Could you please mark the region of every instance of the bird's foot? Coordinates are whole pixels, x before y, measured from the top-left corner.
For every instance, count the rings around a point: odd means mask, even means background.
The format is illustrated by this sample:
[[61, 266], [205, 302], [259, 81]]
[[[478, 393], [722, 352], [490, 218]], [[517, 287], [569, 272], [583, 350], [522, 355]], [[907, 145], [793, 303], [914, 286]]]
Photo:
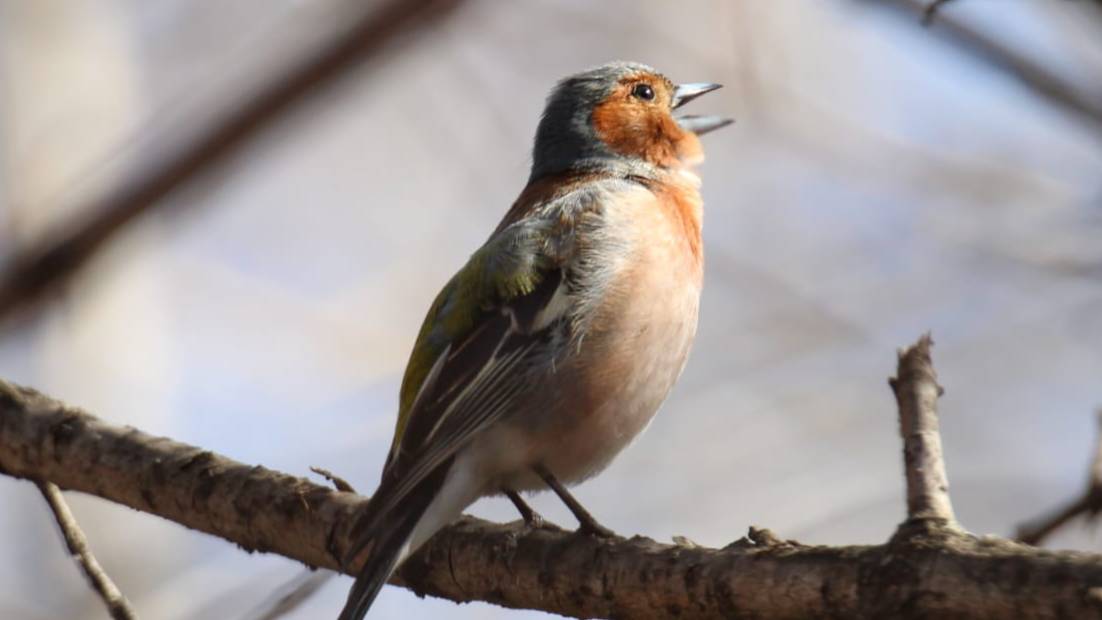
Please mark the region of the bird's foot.
[[534, 512], [529, 516], [524, 518], [525, 526], [530, 529], [557, 529], [556, 525], [546, 520], [543, 516], [536, 512]]
[[543, 466], [535, 466], [534, 470], [544, 481], [552, 491], [556, 493], [579, 522], [577, 533], [593, 536], [599, 538], [609, 538], [617, 536], [613, 531], [601, 525], [569, 492], [557, 479], [554, 475]]
[[580, 523], [577, 533], [598, 538], [613, 538], [616, 536], [615, 532], [591, 519], [590, 521]]
[[541, 515], [527, 504], [518, 493], [507, 489], [504, 493], [514, 505], [520, 514], [525, 524], [528, 529], [559, 529], [558, 526], [548, 521]]

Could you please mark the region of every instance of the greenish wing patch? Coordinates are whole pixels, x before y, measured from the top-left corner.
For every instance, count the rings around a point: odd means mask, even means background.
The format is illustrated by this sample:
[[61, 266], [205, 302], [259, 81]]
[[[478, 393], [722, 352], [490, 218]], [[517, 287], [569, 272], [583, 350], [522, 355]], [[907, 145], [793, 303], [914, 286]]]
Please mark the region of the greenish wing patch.
[[548, 223], [537, 220], [525, 220], [508, 227], [492, 238], [470, 257], [466, 265], [450, 279], [438, 295], [426, 316], [407, 365], [400, 392], [399, 414], [391, 448], [392, 457], [400, 444], [412, 413], [412, 405], [434, 363], [450, 344], [469, 335], [486, 315], [502, 304], [535, 290], [554, 261], [545, 250], [548, 239]]

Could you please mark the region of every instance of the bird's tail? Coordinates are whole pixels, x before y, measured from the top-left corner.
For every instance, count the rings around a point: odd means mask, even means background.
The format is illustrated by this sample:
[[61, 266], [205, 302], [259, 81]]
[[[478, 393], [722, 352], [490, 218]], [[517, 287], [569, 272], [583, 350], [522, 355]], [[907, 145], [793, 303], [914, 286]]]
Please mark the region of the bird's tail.
[[338, 620], [361, 620], [366, 614], [379, 592], [407, 553], [412, 532], [428, 503], [420, 510], [402, 515], [397, 519], [378, 523], [372, 528], [364, 533], [364, 548], [370, 548], [370, 554], [358, 575], [349, 593], [347, 601]]
[[384, 480], [379, 489], [368, 502], [362, 515], [354, 526], [351, 536], [353, 543], [345, 563], [353, 562], [366, 552], [367, 557], [355, 580], [338, 620], [361, 620], [366, 614], [382, 587], [408, 554], [412, 552], [411, 543], [416, 529], [440, 490], [450, 466], [448, 462], [395, 502], [389, 501], [394, 491], [394, 479]]

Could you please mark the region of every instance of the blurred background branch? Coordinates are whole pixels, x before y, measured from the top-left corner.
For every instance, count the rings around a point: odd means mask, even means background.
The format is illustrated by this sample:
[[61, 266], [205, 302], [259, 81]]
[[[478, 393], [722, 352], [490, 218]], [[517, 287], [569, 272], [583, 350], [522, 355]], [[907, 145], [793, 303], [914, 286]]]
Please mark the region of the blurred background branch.
[[1048, 514], [1021, 525], [1017, 532], [1017, 539], [1025, 544], [1040, 545], [1057, 530], [1079, 517], [1083, 517], [1088, 524], [1094, 522], [1102, 508], [1102, 408], [1095, 414], [1098, 427], [1094, 458], [1090, 467], [1088, 480], [1084, 493]]
[[337, 37], [314, 56], [293, 64], [289, 70], [238, 108], [227, 110], [222, 120], [206, 133], [190, 137], [177, 143], [165, 158], [136, 172], [89, 206], [78, 210], [83, 216], [65, 222], [41, 243], [6, 257], [0, 277], [0, 322], [19, 308], [35, 302], [70, 277], [108, 242], [136, 218], [157, 205], [170, 192], [226, 157], [240, 144], [254, 135], [303, 97], [341, 75], [343, 71], [388, 50], [391, 44], [449, 14], [462, 0], [387, 0], [380, 3], [364, 3], [363, 15], [354, 21], [348, 32]]
[[922, 15], [922, 21], [923, 25], [929, 26], [934, 19], [938, 11], [953, 0], [928, 0]]
[[303, 570], [292, 579], [275, 591], [268, 600], [263, 601], [257, 608], [255, 612], [247, 615], [245, 620], [274, 620], [285, 617], [297, 609], [311, 597], [318, 592], [319, 588], [336, 575], [333, 571], [307, 568]]
[[[1021, 85], [1079, 119], [1090, 132], [1102, 143], [1102, 97], [1090, 89], [1096, 85], [1080, 85], [1066, 81], [1032, 59], [1028, 49], [1015, 48], [989, 30], [982, 29], [954, 18], [947, 6], [966, 4], [969, 0], [956, 0], [950, 5], [949, 0], [893, 0], [879, 5], [891, 8], [905, 18], [926, 21], [929, 26], [929, 32], [951, 46], [1016, 79]], [[997, 9], [996, 5], [979, 2], [988, 10]], [[1102, 22], [1099, 22], [1099, 33], [1102, 33]]]

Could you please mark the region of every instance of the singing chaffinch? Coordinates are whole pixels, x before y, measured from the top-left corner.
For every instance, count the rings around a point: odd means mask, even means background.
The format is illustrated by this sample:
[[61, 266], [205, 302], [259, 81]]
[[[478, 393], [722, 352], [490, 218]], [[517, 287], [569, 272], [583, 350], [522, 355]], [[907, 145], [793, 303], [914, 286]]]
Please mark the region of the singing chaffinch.
[[517, 493], [551, 488], [568, 506], [587, 533], [609, 535], [564, 488], [598, 474], [647, 425], [682, 372], [695, 333], [702, 280], [701, 200], [692, 167], [703, 159], [698, 136], [732, 122], [716, 116], [673, 116], [673, 110], [720, 85], [703, 83], [676, 85], [652, 68], [637, 63], [613, 62], [564, 79], [552, 90], [536, 132], [530, 178], [522, 192], [493, 233], [436, 297], [420, 330], [402, 382], [397, 427], [379, 486], [356, 520], [346, 566], [367, 555], [340, 618], [360, 620], [398, 564], [479, 497], [506, 493], [530, 525], [539, 518]]

